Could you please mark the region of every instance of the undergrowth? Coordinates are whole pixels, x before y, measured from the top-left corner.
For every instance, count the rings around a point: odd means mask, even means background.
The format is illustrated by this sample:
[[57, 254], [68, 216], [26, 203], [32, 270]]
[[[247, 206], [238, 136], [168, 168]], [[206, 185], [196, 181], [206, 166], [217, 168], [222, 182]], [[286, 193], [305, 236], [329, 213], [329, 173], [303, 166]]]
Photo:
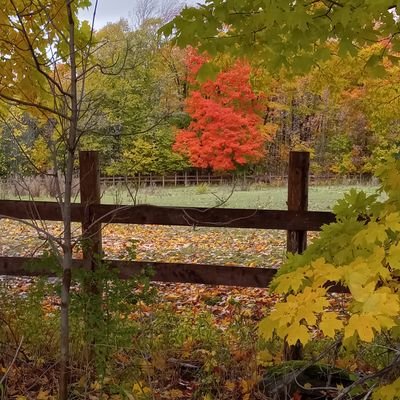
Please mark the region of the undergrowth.
[[[214, 317], [210, 312], [188, 310], [178, 314], [172, 305], [162, 305], [147, 276], [132, 280], [120, 280], [105, 268], [98, 271], [95, 280], [102, 294], [100, 308], [89, 306], [90, 310], [101, 310], [101, 315], [90, 315], [91, 323], [97, 327], [95, 331], [87, 332], [88, 304], [94, 300], [82, 290], [82, 281], [87, 282], [87, 276], [76, 276], [72, 292], [70, 321], [71, 325], [71, 382], [73, 399], [177, 399], [181, 398], [204, 399], [247, 399], [258, 378], [257, 351], [257, 334], [254, 322], [238, 314], [227, 328], [218, 327]], [[29, 285], [22, 281], [10, 280], [2, 282], [0, 289], [0, 380], [4, 376], [0, 399], [56, 399], [59, 351], [59, 325], [58, 282], [38, 279]], [[90, 350], [95, 353], [94, 362], [88, 355], [87, 343], [91, 343]]]

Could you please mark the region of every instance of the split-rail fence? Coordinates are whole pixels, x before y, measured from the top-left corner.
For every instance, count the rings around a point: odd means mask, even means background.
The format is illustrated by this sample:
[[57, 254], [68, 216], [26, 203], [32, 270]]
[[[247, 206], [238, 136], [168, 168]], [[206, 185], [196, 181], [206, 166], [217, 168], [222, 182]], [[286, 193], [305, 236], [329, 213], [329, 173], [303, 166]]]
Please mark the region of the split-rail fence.
[[[116, 223], [121, 224], [143, 224], [208, 227], [274, 229], [287, 231], [287, 251], [301, 253], [307, 246], [307, 231], [319, 231], [322, 225], [335, 221], [334, 215], [329, 212], [308, 211], [309, 152], [291, 152], [289, 162], [287, 210], [211, 208], [163, 207], [147, 205], [130, 206], [100, 204], [100, 178], [98, 152], [80, 152], [80, 203], [72, 204], [72, 221], [82, 223], [82, 237], [87, 239], [90, 247], [83, 252], [83, 259], [74, 259], [74, 268], [86, 267], [94, 264], [95, 254], [101, 254], [102, 245], [101, 228], [102, 224]], [[110, 266], [119, 270], [121, 279], [129, 278], [147, 268], [153, 269], [152, 281], [252, 287], [267, 287], [276, 272], [276, 268], [261, 268], [225, 265], [194, 264], [134, 261], [107, 260]], [[60, 205], [56, 202], [1, 200], [0, 205], [0, 218], [10, 218], [28, 220], [62, 221]], [[21, 276], [30, 276], [34, 275], [51, 276], [52, 272], [44, 267], [32, 269], [26, 266], [36, 259], [27, 257], [11, 257], [1, 256], [0, 261], [0, 275]]]

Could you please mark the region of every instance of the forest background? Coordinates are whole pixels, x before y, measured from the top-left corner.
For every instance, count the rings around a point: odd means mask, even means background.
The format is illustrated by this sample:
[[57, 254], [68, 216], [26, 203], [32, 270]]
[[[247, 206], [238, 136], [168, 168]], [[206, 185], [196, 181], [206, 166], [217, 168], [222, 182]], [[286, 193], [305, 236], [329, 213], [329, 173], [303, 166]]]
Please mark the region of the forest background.
[[[122, 20], [92, 33], [88, 23], [79, 23], [79, 32], [75, 31], [74, 8], [89, 2], [48, 2], [45, 7], [27, 12], [24, 2], [9, 1], [7, 12], [0, 13], [6, 34], [1, 35], [3, 72], [1, 156], [2, 176], [46, 174], [58, 179], [58, 199], [63, 215], [63, 227], [28, 225], [46, 245], [46, 255], [55, 255], [62, 270], [62, 288], [32, 286], [26, 301], [8, 290], [0, 291], [4, 359], [1, 364], [0, 397], [38, 392], [36, 398], [67, 398], [72, 391], [99, 398], [155, 398], [153, 392], [165, 399], [165, 387], [172, 388], [168, 398], [248, 398], [258, 390], [263, 367], [282, 358], [282, 344], [303, 345], [309, 356], [321, 348], [307, 348], [317, 334], [329, 341], [325, 355], [334, 349], [333, 364], [356, 354], [358, 363], [349, 370], [363, 370], [370, 375], [358, 378], [348, 388], [327, 386], [339, 400], [360, 384], [359, 394], [367, 399], [379, 384], [375, 399], [394, 399], [399, 385], [398, 316], [400, 308], [398, 283], [400, 230], [398, 132], [398, 62], [397, 21], [384, 3], [366, 2], [366, 9], [354, 7], [355, 21], [370, 29], [369, 36], [357, 39], [358, 48], [350, 39], [360, 33], [337, 4], [307, 4], [307, 11], [297, 2], [284, 14], [269, 8], [294, 30], [274, 37], [294, 39], [294, 47], [278, 45], [279, 57], [250, 57], [257, 49], [240, 42], [248, 59], [236, 58], [212, 46], [207, 47], [219, 55], [209, 64], [209, 55], [186, 45], [196, 41], [196, 17], [201, 11], [184, 9], [172, 24], [163, 25], [174, 15], [143, 9], [136, 20]], [[294, 148], [312, 152], [314, 174], [363, 175], [370, 177], [379, 166], [380, 192], [371, 196], [350, 192], [335, 208], [337, 222], [328, 226], [302, 256], [287, 257], [272, 287], [282, 300], [260, 324], [261, 342], [256, 339], [255, 322], [262, 318], [255, 305], [251, 312], [235, 314], [241, 299], [225, 298], [219, 293], [207, 303], [222, 303], [230, 332], [207, 323], [201, 315], [193, 318], [199, 325], [197, 338], [191, 318], [186, 325], [181, 320], [170, 327], [173, 313], [156, 304], [157, 316], [147, 306], [149, 283], [113, 281], [92, 263], [88, 276], [82, 277], [81, 291], [71, 287], [73, 255], [87, 257], [87, 240], [93, 224], [76, 236], [72, 222], [73, 178], [77, 150], [101, 150], [103, 175], [131, 175], [148, 172], [173, 172], [196, 168], [206, 170], [286, 174], [288, 152]], [[334, 21], [335, 27], [350, 27], [330, 40], [317, 29], [320, 46], [312, 56], [307, 55], [309, 37], [299, 31], [292, 17], [301, 15], [308, 21]], [[149, 232], [129, 233], [125, 228], [121, 256], [138, 259], [138, 238], [149, 240]], [[348, 287], [353, 297], [347, 312], [345, 302], [328, 302], [325, 295], [333, 280]], [[196, 373], [182, 385], [176, 373], [195, 349], [200, 356], [190, 362]], [[384, 359], [361, 368], [367, 347], [357, 347], [360, 343], [373, 350], [384, 348]], [[33, 375], [27, 369], [47, 378], [41, 388], [16, 377]], [[226, 24], [224, 19], [220, 25], [209, 23], [204, 27], [224, 39]], [[163, 32], [177, 33], [182, 48], [174, 47], [158, 29], [164, 25]], [[189, 234], [173, 242], [173, 248], [188, 249]], [[60, 343], [60, 358], [55, 347], [49, 348], [48, 332]], [[131, 300], [138, 310], [136, 316], [126, 304], [133, 292], [139, 296]], [[53, 368], [59, 365], [59, 391], [55, 391]], [[223, 235], [243, 253], [242, 240]], [[165, 240], [161, 240], [162, 260], [173, 260], [167, 253]], [[4, 225], [7, 234], [5, 250], [10, 251], [10, 225]], [[257, 20], [260, 9], [241, 11]], [[42, 18], [42, 11], [54, 11], [54, 19]], [[25, 230], [16, 233], [20, 249]], [[61, 321], [59, 338], [55, 327], [59, 312]], [[295, 62], [285, 64], [291, 53], [295, 51]], [[112, 227], [104, 233], [112, 236], [119, 230]], [[42, 299], [60, 299], [48, 306]], [[223, 19], [231, 14], [217, 8]], [[380, 163], [383, 158], [392, 158], [389, 164]], [[247, 242], [258, 243], [253, 235]], [[240, 26], [230, 25], [231, 33]], [[217, 241], [208, 230], [214, 246]], [[43, 242], [32, 251], [43, 249]], [[186, 34], [178, 35], [184, 25]], [[389, 371], [394, 374], [380, 380]], [[178, 296], [172, 295], [174, 307]]]
[[[312, 157], [311, 172], [316, 175], [362, 175], [370, 177], [381, 160], [398, 146], [399, 117], [397, 111], [400, 95], [398, 58], [392, 56], [385, 59], [383, 66], [370, 73], [371, 56], [380, 50], [385, 51], [385, 42], [366, 46], [354, 57], [340, 49], [333, 42], [326, 50], [326, 61], [320, 61], [313, 70], [300, 77], [295, 77], [285, 70], [272, 74], [254, 59], [250, 64], [238, 62], [228, 55], [219, 55], [214, 62], [214, 70], [210, 72], [206, 54], [198, 54], [192, 47], [178, 48], [159, 36], [158, 29], [179, 10], [179, 4], [172, 9], [140, 9], [131, 18], [108, 24], [94, 33], [98, 48], [94, 55], [107, 67], [94, 69], [87, 81], [87, 91], [94, 94], [97, 111], [92, 117], [88, 132], [81, 140], [81, 150], [101, 150], [103, 175], [131, 176], [140, 173], [172, 173], [198, 168], [204, 171], [243, 171], [260, 174], [286, 175], [289, 150], [309, 150]], [[46, 139], [51, 129], [51, 123], [44, 124], [31, 115], [15, 110], [9, 118], [0, 120], [0, 177], [48, 173], [52, 163]], [[197, 137], [202, 139], [188, 141], [188, 132]], [[243, 129], [244, 123], [247, 128], [241, 138], [236, 137]], [[217, 154], [223, 154], [220, 162], [214, 160]], [[241, 92], [243, 97], [236, 98], [235, 93]]]

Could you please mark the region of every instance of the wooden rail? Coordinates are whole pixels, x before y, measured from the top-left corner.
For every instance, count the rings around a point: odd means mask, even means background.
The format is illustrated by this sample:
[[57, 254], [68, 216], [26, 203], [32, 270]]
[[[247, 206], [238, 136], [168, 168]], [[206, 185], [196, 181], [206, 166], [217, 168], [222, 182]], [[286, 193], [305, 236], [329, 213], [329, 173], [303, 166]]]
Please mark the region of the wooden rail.
[[[249, 287], [267, 287], [276, 272], [276, 269], [268, 268], [252, 268], [235, 266], [200, 264], [169, 263], [157, 262], [136, 262], [116, 260], [103, 260], [112, 268], [118, 268], [120, 279], [127, 279], [143, 271], [148, 270], [153, 281], [164, 282], [222, 285]], [[0, 275], [25, 276], [58, 276], [55, 271], [50, 271], [45, 267], [39, 267], [38, 258], [10, 257], [0, 257]], [[85, 265], [83, 260], [74, 260], [74, 269], [81, 268]]]
[[[319, 231], [322, 225], [330, 223], [335, 220], [334, 214], [329, 212], [315, 211], [262, 210], [256, 209], [214, 208], [177, 207], [164, 207], [148, 205], [127, 206], [96, 204], [87, 206], [79, 203], [74, 203], [72, 207], [72, 222], [82, 222], [85, 211], [90, 210], [93, 219], [103, 223], [137, 224], [186, 226], [267, 229], [290, 230]], [[57, 221], [62, 221], [60, 206], [54, 202], [40, 202], [5, 200], [0, 200], [0, 216], [18, 219]]]
[[[290, 157], [288, 206], [291, 210], [276, 210], [209, 208], [160, 207], [147, 205], [131, 206], [121, 206], [100, 204], [99, 190], [100, 186], [98, 157], [96, 152], [81, 152], [80, 156], [81, 172], [80, 176], [81, 194], [81, 202], [72, 205], [72, 221], [82, 223], [83, 237], [90, 237], [91, 249], [85, 251], [84, 260], [75, 260], [75, 267], [93, 268], [93, 257], [101, 251], [101, 224], [106, 223], [167, 225], [264, 229], [278, 229], [288, 231], [288, 251], [301, 252], [305, 247], [306, 231], [319, 231], [322, 225], [335, 221], [333, 213], [307, 211], [307, 191], [309, 154], [304, 152], [293, 152]], [[147, 267], [154, 271], [153, 280], [164, 282], [179, 282], [256, 287], [267, 287], [277, 269], [213, 265], [152, 262], [130, 262], [115, 260], [109, 260], [110, 265], [119, 269], [121, 278], [127, 278]], [[61, 207], [56, 202], [0, 201], [0, 217], [35, 220], [62, 221]], [[26, 266], [35, 259], [20, 257], [0, 257], [0, 275], [53, 275], [49, 270], [42, 268], [32, 270]]]

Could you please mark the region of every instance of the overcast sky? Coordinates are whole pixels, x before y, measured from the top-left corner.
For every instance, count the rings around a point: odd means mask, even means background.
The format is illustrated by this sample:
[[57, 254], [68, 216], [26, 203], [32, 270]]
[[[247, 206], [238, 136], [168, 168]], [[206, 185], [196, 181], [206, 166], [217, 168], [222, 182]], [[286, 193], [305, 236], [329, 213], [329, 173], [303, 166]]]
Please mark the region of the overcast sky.
[[[100, 28], [108, 22], [116, 22], [121, 18], [125, 18], [129, 20], [133, 13], [136, 5], [136, 0], [99, 0], [98, 8], [96, 16], [96, 20], [95, 25], [96, 29]], [[87, 20], [91, 21], [92, 17], [92, 10], [86, 10], [80, 13], [80, 17]], [[189, 5], [193, 5], [197, 3], [201, 2], [201, 0], [187, 0], [183, 2]], [[94, 0], [91, 1], [94, 3]]]

